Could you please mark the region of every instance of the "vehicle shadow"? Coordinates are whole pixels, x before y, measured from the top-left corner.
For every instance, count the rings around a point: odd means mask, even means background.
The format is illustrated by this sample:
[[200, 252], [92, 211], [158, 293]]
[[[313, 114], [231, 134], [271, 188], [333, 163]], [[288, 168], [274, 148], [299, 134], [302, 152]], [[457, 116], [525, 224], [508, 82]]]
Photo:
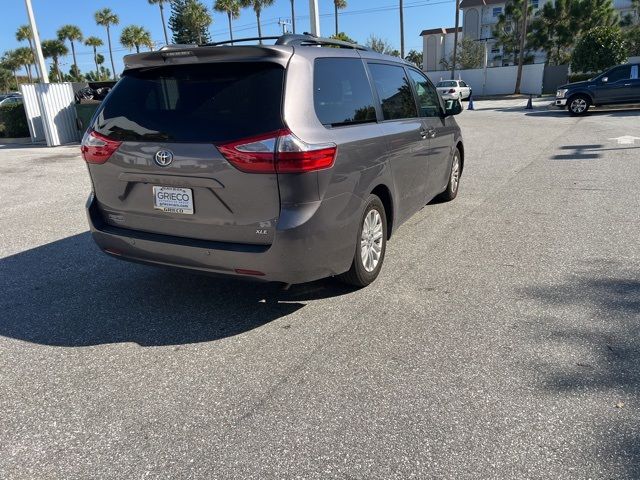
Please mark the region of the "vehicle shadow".
[[100, 253], [87, 232], [0, 259], [0, 335], [28, 342], [46, 345], [73, 347], [123, 342], [134, 342], [142, 346], [176, 345], [211, 341], [240, 334], [286, 316], [304, 307], [304, 301], [351, 293], [353, 289], [330, 280], [294, 286], [285, 292], [280, 284], [251, 282], [233, 279], [212, 277], [118, 261]]
[[[627, 475], [619, 478], [640, 478], [640, 424], [635, 403], [640, 396], [640, 281], [636, 272], [624, 271], [616, 277], [611, 277], [611, 271], [621, 271], [620, 265], [601, 265], [602, 269], [593, 273], [574, 276], [562, 283], [544, 287], [532, 287], [525, 290], [524, 294], [535, 302], [537, 311], [555, 312], [555, 314], [538, 317], [530, 323], [530, 334], [540, 342], [540, 348], [547, 352], [562, 352], [562, 358], [555, 358], [552, 354], [541, 357], [532, 368], [542, 378], [544, 387], [556, 396], [560, 394], [568, 394], [577, 401], [586, 392], [599, 392], [599, 399], [609, 399], [609, 403], [600, 404], [600, 418], [593, 426], [598, 429], [596, 444], [592, 445], [595, 455], [612, 468], [624, 469]], [[568, 308], [581, 313], [568, 319], [561, 314]]]
[[587, 115], [579, 117], [571, 117], [566, 109], [557, 109], [555, 108], [550, 110], [548, 109], [540, 110], [526, 111], [525, 115], [536, 117], [549, 117], [580, 118], [588, 118], [594, 116], [632, 117], [636, 117], [640, 116], [640, 109], [636, 108], [622, 109], [590, 109]]

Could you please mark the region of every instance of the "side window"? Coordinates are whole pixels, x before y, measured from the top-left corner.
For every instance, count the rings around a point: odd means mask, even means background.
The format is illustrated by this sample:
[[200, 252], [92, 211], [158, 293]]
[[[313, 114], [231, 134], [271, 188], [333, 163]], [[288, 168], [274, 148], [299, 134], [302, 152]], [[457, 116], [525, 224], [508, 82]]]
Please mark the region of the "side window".
[[468, 87], [468, 85], [463, 81], [459, 81], [459, 85], [462, 87]]
[[437, 91], [428, 80], [428, 79], [418, 72], [412, 69], [409, 69], [409, 75], [415, 87], [418, 98], [420, 109], [420, 116], [425, 117], [439, 117], [441, 113], [440, 101]]
[[608, 82], [610, 83], [622, 80], [626, 80], [631, 78], [631, 66], [625, 66], [619, 67], [614, 69], [610, 71], [608, 75], [606, 75], [608, 78]]
[[639, 79], [639, 65], [632, 65], [631, 70], [631, 79]]
[[406, 118], [414, 118], [418, 116], [415, 101], [411, 87], [407, 78], [403, 67], [384, 64], [369, 64], [369, 66], [374, 84], [379, 96], [382, 107], [383, 116], [385, 120], [401, 119]]
[[328, 126], [337, 126], [376, 121], [376, 116], [373, 95], [366, 73], [363, 62], [359, 59], [341, 58], [320, 58], [315, 60], [314, 75], [314, 103], [316, 114], [321, 123]]

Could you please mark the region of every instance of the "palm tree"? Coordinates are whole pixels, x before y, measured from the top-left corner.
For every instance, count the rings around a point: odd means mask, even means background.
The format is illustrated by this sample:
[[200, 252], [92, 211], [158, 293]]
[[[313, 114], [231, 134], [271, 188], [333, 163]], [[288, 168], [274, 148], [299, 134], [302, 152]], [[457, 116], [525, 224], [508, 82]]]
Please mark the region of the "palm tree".
[[68, 40], [70, 43], [73, 59], [74, 70], [78, 73], [78, 70], [76, 58], [74, 41], [83, 41], [83, 35], [79, 27], [74, 25], [63, 25], [57, 32], [58, 40], [63, 41]]
[[35, 60], [34, 46], [33, 43], [33, 37], [30, 25], [21, 25], [16, 32], [16, 41], [22, 41], [27, 40], [29, 44], [30, 49]]
[[14, 50], [13, 55], [15, 59], [19, 64], [25, 68], [30, 84], [33, 80], [31, 71], [31, 67], [34, 62], [34, 58], [33, 53], [31, 49], [26, 47], [22, 47]]
[[334, 4], [335, 26], [335, 35], [338, 35], [339, 31], [338, 15], [338, 11], [339, 9], [343, 9], [347, 7], [347, 1], [345, 0], [333, 0]]
[[124, 46], [130, 49], [135, 48], [137, 53], [140, 53], [140, 46], [144, 45], [152, 49], [153, 48], [153, 44], [150, 33], [143, 26], [131, 25], [123, 28], [120, 38], [120, 43]]
[[9, 70], [13, 73], [15, 84], [16, 82], [16, 88], [19, 88], [19, 84], [18, 79], [17, 72], [21, 65], [16, 57], [14, 50], [6, 51], [0, 60], [0, 64], [5, 68]]
[[291, 8], [292, 26], [292, 30], [295, 35], [296, 32], [295, 13], [295, 4], [294, 6], [295, 0], [291, 0]]
[[113, 60], [112, 47], [110, 33], [110, 25], [118, 25], [119, 21], [119, 17], [108, 8], [104, 8], [104, 9], [97, 11], [94, 15], [97, 25], [104, 26], [106, 29], [108, 40], [108, 44], [110, 57], [112, 68], [113, 75], [114, 81], [116, 78], [115, 66]]
[[241, 0], [241, 7], [252, 7], [256, 15], [258, 32], [258, 37], [260, 38], [259, 43], [262, 44], [262, 39], [261, 41], [262, 33], [260, 19], [261, 13], [263, 9], [274, 4], [274, 0]]
[[197, 32], [198, 44], [203, 44], [203, 30], [206, 30], [211, 24], [213, 20], [206, 8], [199, 2], [190, 2], [184, 9], [184, 21], [187, 27], [193, 32]]
[[158, 4], [160, 11], [161, 18], [163, 29], [164, 32], [165, 44], [169, 44], [168, 36], [165, 19], [164, 16], [164, 3], [168, 3], [169, 0], [148, 0], [148, 3], [153, 5], [154, 4]]
[[85, 40], [84, 44], [87, 46], [91, 46], [93, 49], [94, 60], [96, 68], [96, 71], [99, 75], [99, 70], [97, 52], [97, 48], [103, 46], [103, 41], [99, 38], [94, 36], [90, 36]]
[[63, 80], [59, 65], [59, 58], [68, 54], [68, 49], [62, 41], [58, 40], [46, 40], [42, 42], [42, 50], [44, 58], [52, 58], [57, 76], [59, 82]]
[[232, 19], [237, 19], [240, 14], [240, 4], [239, 0], [216, 0], [213, 9], [219, 12], [227, 13], [231, 44], [233, 44]]

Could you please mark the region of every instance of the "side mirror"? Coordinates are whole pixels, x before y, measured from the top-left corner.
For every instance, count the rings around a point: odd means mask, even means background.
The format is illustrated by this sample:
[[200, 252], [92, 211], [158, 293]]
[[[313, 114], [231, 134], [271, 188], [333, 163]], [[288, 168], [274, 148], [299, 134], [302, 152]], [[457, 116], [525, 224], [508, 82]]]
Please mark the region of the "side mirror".
[[446, 100], [445, 103], [445, 116], [457, 115], [461, 113], [462, 111], [462, 105], [460, 101], [458, 100]]
[[609, 81], [608, 77], [602, 77], [601, 82], [603, 83], [607, 83]]

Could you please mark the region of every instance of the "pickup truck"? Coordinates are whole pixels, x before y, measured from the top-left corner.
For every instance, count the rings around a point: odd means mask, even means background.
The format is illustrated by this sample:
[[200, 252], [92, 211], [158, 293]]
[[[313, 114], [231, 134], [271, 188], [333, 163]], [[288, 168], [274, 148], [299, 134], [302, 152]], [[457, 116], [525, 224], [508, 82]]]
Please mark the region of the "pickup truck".
[[566, 108], [571, 115], [583, 115], [587, 113], [590, 106], [598, 106], [624, 104], [640, 104], [640, 64], [625, 64], [613, 67], [589, 80], [571, 83], [561, 86], [557, 90], [555, 105], [560, 108]]

